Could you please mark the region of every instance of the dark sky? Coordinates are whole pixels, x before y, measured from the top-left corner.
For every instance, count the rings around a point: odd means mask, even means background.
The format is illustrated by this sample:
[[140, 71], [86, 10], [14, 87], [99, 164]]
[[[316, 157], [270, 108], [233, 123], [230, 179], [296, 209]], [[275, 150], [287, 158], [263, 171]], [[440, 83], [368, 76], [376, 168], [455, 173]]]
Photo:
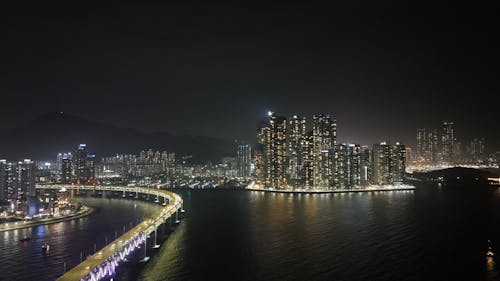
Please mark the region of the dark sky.
[[495, 9], [483, 3], [469, 1], [468, 6], [457, 6], [457, 2], [419, 1], [325, 1], [329, 4], [287, 1], [279, 3], [244, 1], [239, 4], [201, 1], [162, 1], [163, 5], [103, 3], [94, 5], [84, 1], [67, 1], [62, 4], [5, 6], [1, 8], [0, 81], [1, 101], [0, 128], [14, 127], [47, 111], [64, 111], [115, 125], [153, 131], [167, 131], [177, 134], [195, 134], [253, 141], [258, 121], [271, 109], [283, 115], [299, 114], [309, 117], [316, 112], [328, 112], [335, 116], [338, 122], [340, 140], [365, 144], [386, 140], [413, 144], [416, 127], [438, 127], [444, 119], [456, 120], [458, 133], [466, 137], [485, 136], [489, 145], [499, 147], [499, 72], [498, 15]]

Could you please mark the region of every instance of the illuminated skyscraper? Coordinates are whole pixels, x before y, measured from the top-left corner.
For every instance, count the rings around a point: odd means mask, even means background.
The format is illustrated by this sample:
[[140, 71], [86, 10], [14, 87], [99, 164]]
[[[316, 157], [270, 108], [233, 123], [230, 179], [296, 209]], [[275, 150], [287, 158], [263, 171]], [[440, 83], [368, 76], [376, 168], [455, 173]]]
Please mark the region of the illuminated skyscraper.
[[237, 176], [240, 177], [249, 177], [251, 173], [251, 149], [250, 145], [246, 144], [240, 144], [242, 145], [238, 145], [237, 152]]
[[417, 143], [416, 150], [417, 164], [426, 164], [426, 163], [429, 159], [429, 155], [427, 155], [428, 149], [428, 134], [426, 129], [418, 129], [417, 132]]
[[36, 174], [36, 167], [35, 162], [28, 159], [24, 159], [24, 161], [18, 162], [17, 171], [18, 199], [24, 199], [30, 197], [35, 197], [36, 195], [35, 183], [36, 179], [35, 172]]
[[303, 144], [306, 137], [306, 121], [305, 117], [299, 117], [295, 115], [288, 120], [287, 131], [287, 180], [288, 184], [294, 188], [302, 187], [305, 183], [304, 158], [303, 148]]
[[398, 143], [395, 145], [389, 145], [384, 142], [373, 145], [372, 154], [373, 179], [373, 183], [382, 185], [391, 184], [403, 183], [404, 174], [406, 169], [406, 151], [405, 146]]
[[17, 183], [17, 168], [15, 163], [4, 160], [0, 160], [0, 193], [1, 199], [17, 199], [17, 192], [18, 190], [16, 185]]
[[372, 174], [371, 157], [370, 148], [367, 146], [362, 146], [360, 149], [360, 183], [362, 186], [366, 186], [370, 184], [372, 179]]
[[417, 132], [416, 163], [419, 164], [430, 165], [428, 164], [436, 165], [440, 160], [440, 153], [439, 149], [440, 137], [437, 129], [430, 130], [422, 129], [418, 129]]
[[336, 144], [336, 121], [332, 119], [329, 114], [317, 114], [313, 116], [313, 172], [314, 186], [324, 188], [334, 188], [334, 148]]
[[473, 162], [473, 163], [477, 163], [485, 159], [485, 143], [484, 138], [475, 138], [471, 141], [470, 148], [470, 157]]
[[362, 151], [360, 146], [356, 144], [347, 144], [347, 158], [348, 176], [347, 174], [348, 182], [348, 189], [356, 186], [361, 186], [361, 151]]
[[427, 132], [427, 142], [426, 153], [428, 156], [428, 162], [433, 165], [434, 165], [438, 164], [441, 160], [440, 145], [440, 140], [439, 133], [437, 129], [435, 129]]
[[80, 144], [77, 149], [74, 156], [73, 161], [75, 172], [76, 182], [80, 184], [85, 184], [87, 183], [95, 178], [95, 155], [89, 154], [87, 148], [85, 144]]
[[354, 144], [337, 144], [335, 151], [335, 188], [340, 189], [349, 189], [361, 185], [361, 146]]
[[6, 198], [6, 190], [5, 185], [6, 187], [5, 180], [5, 172], [6, 160], [0, 160], [0, 200], [5, 200]]
[[72, 171], [72, 158], [68, 156], [65, 157], [61, 159], [61, 182], [64, 183], [71, 183], [72, 181], [73, 176]]
[[453, 163], [455, 161], [454, 157], [455, 153], [455, 134], [454, 123], [450, 121], [445, 121], [444, 123], [443, 121], [442, 142], [442, 153], [443, 161], [449, 164]]
[[287, 188], [286, 177], [286, 155], [287, 151], [286, 148], [286, 118], [277, 116], [273, 112], [269, 112], [268, 116], [269, 116], [268, 122], [264, 124], [259, 130], [258, 135], [258, 140], [263, 152], [264, 167], [263, 180], [266, 186], [277, 188]]
[[314, 188], [314, 165], [313, 142], [313, 135], [312, 130], [306, 133], [302, 142], [302, 148], [304, 165], [303, 170], [304, 168], [304, 183], [305, 181], [304, 187], [310, 189]]

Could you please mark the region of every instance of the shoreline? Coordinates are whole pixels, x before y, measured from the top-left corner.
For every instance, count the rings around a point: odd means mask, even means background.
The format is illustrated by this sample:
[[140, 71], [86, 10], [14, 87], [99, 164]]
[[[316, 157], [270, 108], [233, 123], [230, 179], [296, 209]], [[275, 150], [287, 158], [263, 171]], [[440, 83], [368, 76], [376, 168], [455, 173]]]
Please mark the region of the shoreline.
[[5, 224], [0, 224], [0, 232], [14, 230], [31, 227], [35, 226], [46, 225], [61, 222], [77, 219], [87, 216], [93, 213], [96, 209], [86, 206], [82, 206], [82, 210], [74, 214], [62, 217], [46, 219], [38, 221], [22, 223], [17, 224], [13, 223], [8, 223], [13, 225], [5, 226]]
[[243, 190], [254, 191], [267, 192], [274, 193], [278, 193], [301, 194], [314, 194], [337, 193], [351, 193], [372, 192], [376, 192], [383, 191], [381, 192], [398, 191], [412, 191], [416, 189], [415, 186], [407, 185], [403, 185], [405, 186], [387, 188], [387, 187], [372, 188], [356, 189], [347, 189], [325, 190], [283, 190], [275, 189], [261, 188], [247, 187]]

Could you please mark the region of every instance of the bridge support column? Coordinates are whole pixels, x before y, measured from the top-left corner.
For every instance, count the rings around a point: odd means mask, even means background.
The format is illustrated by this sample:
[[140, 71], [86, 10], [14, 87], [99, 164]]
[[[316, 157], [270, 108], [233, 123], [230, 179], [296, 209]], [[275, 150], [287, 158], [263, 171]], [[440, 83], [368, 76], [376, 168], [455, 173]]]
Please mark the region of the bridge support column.
[[125, 188], [123, 188], [122, 192], [123, 190], [123, 193], [122, 197], [125, 198], [126, 196]]
[[144, 262], [144, 263], [148, 261], [149, 261], [150, 258], [147, 255], [147, 236], [144, 240], [144, 255], [143, 259], [140, 260], [140, 262]]
[[157, 190], [156, 194], [156, 198], [155, 203], [159, 203], [159, 193]]
[[154, 244], [153, 248], [157, 249], [161, 247], [160, 246], [157, 242], [158, 231], [156, 230], [158, 230], [158, 226], [155, 224], [154, 236], [155, 236]]
[[179, 208], [175, 213], [175, 223], [178, 224], [180, 223], [179, 216]]

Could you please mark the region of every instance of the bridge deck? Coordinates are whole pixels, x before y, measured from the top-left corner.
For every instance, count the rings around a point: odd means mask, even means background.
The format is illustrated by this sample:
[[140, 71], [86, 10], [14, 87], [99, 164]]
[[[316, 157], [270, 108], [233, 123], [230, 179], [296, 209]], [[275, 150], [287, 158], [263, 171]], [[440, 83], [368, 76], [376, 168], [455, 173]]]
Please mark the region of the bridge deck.
[[[119, 237], [92, 255], [57, 279], [57, 281], [81, 280], [89, 275], [93, 269], [97, 268], [103, 264], [119, 250], [140, 233], [149, 234], [160, 224], [173, 215], [176, 211], [182, 207], [182, 201], [181, 197], [174, 193], [166, 191], [147, 188], [113, 187], [84, 187], [64, 186], [68, 189], [88, 189], [97, 190], [120, 191], [144, 193], [163, 197], [169, 199], [168, 204], [148, 218]], [[48, 189], [54, 189], [54, 186], [45, 186], [37, 188]]]

